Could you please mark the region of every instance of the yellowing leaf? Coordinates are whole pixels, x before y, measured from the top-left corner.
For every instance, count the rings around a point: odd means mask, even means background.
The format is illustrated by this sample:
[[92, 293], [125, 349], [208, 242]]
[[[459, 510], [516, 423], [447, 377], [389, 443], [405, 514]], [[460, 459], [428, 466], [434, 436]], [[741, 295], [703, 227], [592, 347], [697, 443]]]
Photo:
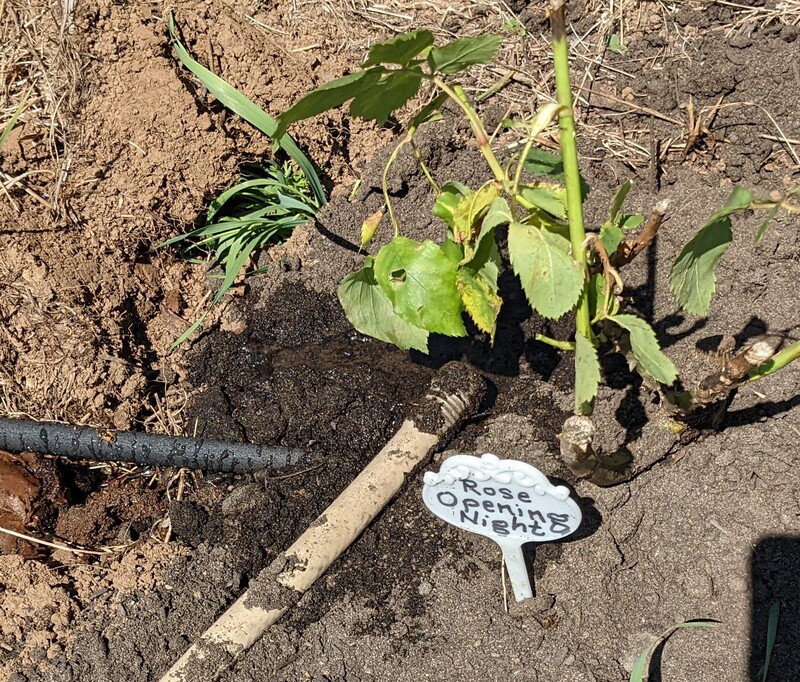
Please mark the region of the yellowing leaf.
[[498, 294], [496, 286], [487, 278], [475, 273], [469, 268], [463, 268], [458, 271], [457, 284], [462, 301], [466, 310], [476, 325], [480, 330], [489, 334], [492, 342], [494, 342], [497, 318], [502, 306], [502, 300]]
[[489, 230], [484, 236], [479, 247], [471, 261], [459, 268], [457, 276], [457, 286], [465, 308], [479, 329], [490, 334], [491, 341], [494, 342], [497, 320], [502, 304], [502, 300], [498, 293], [497, 281], [499, 273], [500, 257], [494, 237], [494, 230]]
[[434, 214], [441, 219], [452, 228], [454, 227], [454, 217], [456, 209], [461, 200], [470, 193], [470, 189], [461, 183], [454, 181], [450, 181], [443, 184], [434, 205]]
[[360, 249], [364, 249], [372, 240], [378, 228], [385, 211], [383, 208], [370, 216], [362, 223], [361, 234]]
[[471, 244], [479, 228], [477, 221], [499, 195], [499, 191], [494, 184], [489, 184], [474, 192], [469, 193], [460, 200], [453, 212], [453, 222], [454, 240], [459, 243]]

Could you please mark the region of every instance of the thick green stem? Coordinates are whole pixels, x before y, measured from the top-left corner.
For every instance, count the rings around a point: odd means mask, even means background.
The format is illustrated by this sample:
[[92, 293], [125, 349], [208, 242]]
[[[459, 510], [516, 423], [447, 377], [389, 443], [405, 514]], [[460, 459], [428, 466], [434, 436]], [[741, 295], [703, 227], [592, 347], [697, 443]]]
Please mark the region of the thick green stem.
[[[579, 263], [585, 274], [588, 283], [588, 272], [586, 252], [584, 247], [585, 233], [582, 209], [582, 199], [573, 110], [573, 101], [571, 89], [566, 31], [566, 0], [552, 0], [549, 16], [551, 24], [553, 53], [557, 99], [562, 108], [559, 117], [560, 144], [563, 160], [567, 200], [567, 209], [573, 258]], [[593, 342], [588, 297], [585, 287], [577, 304], [576, 315], [576, 332]], [[584, 414], [591, 414], [592, 405], [585, 405], [577, 411]]]
[[434, 78], [434, 83], [460, 107], [468, 119], [479, 148], [497, 181], [504, 185], [506, 184], [506, 176], [504, 171], [491, 148], [490, 139], [480, 118], [470, 103], [461, 86], [455, 85], [452, 88], [439, 78]]
[[770, 375], [778, 371], [796, 359], [800, 358], [800, 341], [797, 341], [792, 344], [778, 353], [765, 363], [753, 369], [749, 374], [749, 381], [755, 381]]

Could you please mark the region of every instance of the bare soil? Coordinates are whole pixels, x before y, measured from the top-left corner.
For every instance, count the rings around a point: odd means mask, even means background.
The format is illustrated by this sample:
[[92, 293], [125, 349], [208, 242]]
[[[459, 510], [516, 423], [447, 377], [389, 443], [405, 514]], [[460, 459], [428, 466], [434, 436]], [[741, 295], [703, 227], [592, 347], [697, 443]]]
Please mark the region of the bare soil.
[[[750, 680], [763, 663], [769, 606], [777, 599], [782, 612], [769, 679], [799, 679], [800, 478], [796, 444], [800, 431], [800, 370], [795, 366], [738, 393], [722, 430], [677, 436], [664, 427], [657, 401], [617, 356], [603, 357], [606, 380], [596, 416], [606, 449], [627, 448], [634, 460], [626, 482], [606, 489], [575, 479], [558, 457], [556, 436], [571, 407], [571, 361], [532, 339], [538, 331], [566, 338], [569, 326], [532, 315], [513, 276], [501, 278], [506, 302], [494, 348], [478, 334], [459, 340], [434, 338], [429, 356], [398, 351], [354, 333], [336, 301], [337, 282], [363, 259], [357, 248], [362, 220], [382, 206], [380, 179], [395, 131], [350, 121], [336, 112], [297, 126], [293, 133], [325, 171], [332, 200], [317, 220], [259, 258], [265, 274], [242, 281], [188, 345], [172, 351], [170, 345], [207, 306], [210, 283], [203, 271], [155, 245], [200, 223], [209, 199], [236, 180], [239, 164], [269, 155], [270, 142], [218, 105], [177, 63], [167, 40], [163, 8], [153, 3], [78, 5], [65, 25], [59, 10], [42, 6], [41, 35], [84, 65], [53, 143], [43, 113], [28, 110], [0, 153], [0, 169], [9, 177], [32, 173], [0, 199], [0, 415], [306, 447], [315, 462], [310, 467], [240, 477], [128, 467], [95, 467], [35, 456], [0, 454], [0, 526], [77, 547], [77, 553], [0, 536], [0, 682], [157, 680], [181, 654], [247, 587], [249, 581], [317, 517], [389, 438], [425, 391], [438, 366], [454, 359], [473, 364], [491, 387], [483, 411], [448, 444], [449, 451], [519, 458], [572, 486], [584, 512], [584, 526], [568, 541], [530, 551], [536, 598], [520, 605], [505, 603], [499, 549], [486, 539], [447, 527], [422, 507], [419, 474], [307, 595], [221, 678], [228, 681], [527, 680], [626, 680], [637, 655], [670, 625], [689, 618], [715, 618], [715, 629], [678, 632], [658, 651], [650, 680]], [[593, 188], [586, 205], [589, 225], [599, 225], [620, 182], [635, 176], [630, 207], [646, 213], [661, 199], [671, 199], [669, 217], [654, 247], [626, 270], [626, 304], [646, 314], [689, 384], [714, 370], [713, 350], [724, 334], [744, 340], [766, 332], [796, 339], [800, 246], [796, 219], [779, 218], [762, 244], [752, 244], [758, 216], [737, 219], [733, 246], [718, 271], [718, 295], [707, 319], [688, 318], [674, 305], [667, 281], [668, 265], [695, 229], [723, 203], [735, 182], [768, 194], [800, 183], [800, 16], [771, 3], [635, 3], [623, 6], [625, 54], [605, 51], [605, 40], [621, 27], [595, 3], [574, 3], [571, 12], [584, 174]], [[477, 70], [467, 83], [470, 93], [484, 89], [510, 67], [518, 71], [511, 83], [482, 106], [491, 127], [511, 110], [523, 113], [552, 93], [544, 15], [538, 5], [463, 3], [452, 6], [249, 4], [212, 1], [173, 6], [189, 49], [274, 114], [288, 106], [297, 95], [357, 65], [370, 41], [414, 23], [450, 35], [507, 30], [509, 38], [494, 68]], [[451, 115], [422, 131], [418, 144], [436, 179], [481, 184], [482, 162], [463, 124]], [[430, 216], [433, 194], [411, 155], [403, 153], [388, 180], [405, 235], [440, 239], [443, 226]], [[3, 22], [22, 15], [22, 4], [9, 0]], [[370, 250], [390, 238], [386, 229]]]

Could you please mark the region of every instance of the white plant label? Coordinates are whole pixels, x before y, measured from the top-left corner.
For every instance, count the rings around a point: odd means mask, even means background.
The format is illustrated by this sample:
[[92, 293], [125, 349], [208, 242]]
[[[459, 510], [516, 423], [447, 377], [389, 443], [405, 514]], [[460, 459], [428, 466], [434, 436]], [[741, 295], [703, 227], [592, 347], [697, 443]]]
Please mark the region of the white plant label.
[[501, 460], [494, 454], [485, 454], [480, 457], [468, 455], [455, 455], [444, 461], [438, 473], [428, 472], [424, 475], [423, 500], [427, 507], [440, 518], [462, 529], [489, 537], [500, 546], [517, 602], [534, 596], [532, 590], [522, 551], [522, 545], [529, 542], [543, 542], [562, 538], [572, 533], [579, 527], [582, 517], [580, 509], [565, 486], [553, 486], [544, 474], [531, 465], [513, 460]]

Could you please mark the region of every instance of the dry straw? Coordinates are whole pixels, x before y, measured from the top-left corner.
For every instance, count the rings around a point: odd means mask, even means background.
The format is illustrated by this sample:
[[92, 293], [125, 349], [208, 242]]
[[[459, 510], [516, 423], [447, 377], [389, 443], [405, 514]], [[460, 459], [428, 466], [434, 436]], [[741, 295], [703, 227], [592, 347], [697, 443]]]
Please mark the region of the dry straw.
[[7, 145], [13, 142], [13, 128], [20, 128], [24, 133], [26, 147], [37, 150], [37, 156], [51, 159], [46, 166], [12, 171], [0, 164], [0, 194], [18, 211], [22, 210], [18, 197], [24, 194], [54, 212], [59, 212], [61, 191], [71, 163], [70, 115], [79, 101], [83, 80], [80, 56], [74, 44], [71, 2], [63, 5], [42, 0], [0, 0], [0, 133], [8, 132]]

